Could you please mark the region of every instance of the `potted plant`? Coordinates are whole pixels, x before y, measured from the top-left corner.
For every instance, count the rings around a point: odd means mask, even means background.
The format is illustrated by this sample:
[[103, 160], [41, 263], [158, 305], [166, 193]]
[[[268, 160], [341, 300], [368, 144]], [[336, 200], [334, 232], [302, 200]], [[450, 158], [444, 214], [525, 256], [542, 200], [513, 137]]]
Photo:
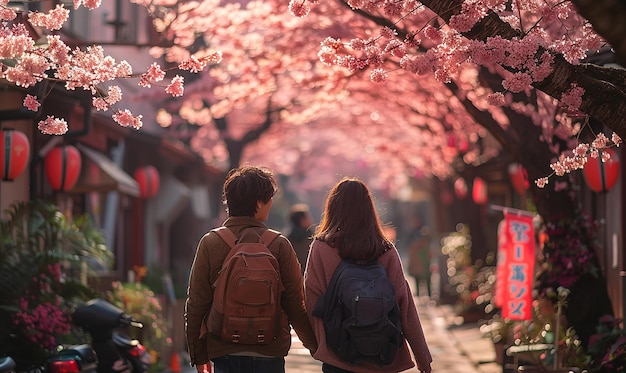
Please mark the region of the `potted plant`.
[[480, 330], [483, 337], [490, 339], [494, 346], [494, 349], [496, 353], [496, 362], [503, 366], [507, 363], [506, 354], [505, 355], [506, 348], [512, 344], [513, 328], [515, 324], [512, 320], [505, 319], [499, 314], [494, 314], [492, 318], [483, 323], [480, 327]]
[[75, 342], [79, 332], [72, 325], [70, 316], [77, 302], [93, 297], [93, 292], [85, 283], [86, 273], [90, 268], [108, 266], [112, 257], [99, 231], [92, 227], [87, 216], [70, 221], [52, 204], [39, 200], [13, 204], [5, 213], [6, 219], [0, 221], [0, 303], [0, 355], [12, 356], [20, 369], [41, 365], [60, 342]]
[[620, 326], [624, 320], [611, 315], [607, 315], [600, 318], [600, 322], [597, 328], [597, 333], [591, 336], [588, 350], [591, 358], [590, 371], [599, 373], [618, 372], [626, 372], [626, 331]]
[[168, 334], [168, 329], [161, 300], [159, 298], [150, 287], [141, 282], [147, 272], [146, 267], [135, 267], [135, 282], [113, 282], [111, 289], [107, 293], [107, 299], [113, 304], [119, 307], [139, 321], [143, 323], [144, 327], [140, 330], [136, 329], [129, 330], [130, 337], [139, 339], [151, 355], [153, 363], [150, 368], [150, 372], [161, 372], [165, 366], [162, 358], [161, 358], [167, 347], [171, 345], [172, 341]]
[[514, 334], [515, 346], [508, 351], [515, 351], [518, 359], [529, 365], [523, 365], [521, 371], [528, 372], [548, 371], [553, 372], [578, 372], [587, 367], [589, 359], [582, 349], [582, 345], [574, 329], [566, 326], [566, 322], [562, 311], [566, 304], [569, 293], [568, 288], [560, 287], [555, 291], [551, 288], [533, 302], [533, 312], [532, 319], [521, 322], [514, 327]]

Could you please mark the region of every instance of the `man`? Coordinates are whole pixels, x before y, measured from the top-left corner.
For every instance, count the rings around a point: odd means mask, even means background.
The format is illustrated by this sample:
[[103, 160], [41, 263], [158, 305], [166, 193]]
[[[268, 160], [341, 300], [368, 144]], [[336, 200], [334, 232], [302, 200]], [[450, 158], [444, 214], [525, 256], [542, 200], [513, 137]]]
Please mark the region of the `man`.
[[[290, 324], [294, 328], [305, 347], [314, 353], [317, 348], [317, 343], [305, 310], [303, 280], [295, 253], [289, 241], [282, 234], [269, 244], [269, 249], [279, 262], [279, 273], [284, 289], [281, 295], [281, 330], [279, 336], [267, 344], [244, 345], [223, 340], [210, 333], [200, 333], [213, 304], [213, 286], [230, 248], [215, 232], [209, 232], [202, 237], [198, 245], [195, 257], [192, 265], [185, 309], [186, 337], [192, 365], [196, 366], [198, 373], [211, 372], [210, 359], [216, 372], [275, 373], [285, 372], [285, 359], [291, 345]], [[223, 199], [227, 207], [228, 219], [222, 224], [239, 237], [242, 231], [252, 229], [260, 235], [268, 229], [263, 222], [267, 220], [277, 186], [271, 171], [263, 167], [243, 166], [229, 172], [223, 188]]]
[[419, 216], [413, 217], [412, 232], [409, 241], [409, 246], [407, 252], [409, 256], [409, 264], [408, 266], [409, 274], [415, 278], [415, 287], [416, 295], [422, 298], [426, 297], [430, 298], [432, 294], [431, 271], [430, 266], [432, 257], [430, 249], [430, 230], [428, 226], [424, 224], [423, 219]]
[[306, 263], [311, 242], [312, 231], [310, 229], [313, 223], [313, 221], [307, 205], [302, 203], [293, 205], [290, 211], [289, 218], [291, 225], [291, 231], [287, 237], [294, 248], [297, 257], [301, 267], [301, 273], [304, 274]]

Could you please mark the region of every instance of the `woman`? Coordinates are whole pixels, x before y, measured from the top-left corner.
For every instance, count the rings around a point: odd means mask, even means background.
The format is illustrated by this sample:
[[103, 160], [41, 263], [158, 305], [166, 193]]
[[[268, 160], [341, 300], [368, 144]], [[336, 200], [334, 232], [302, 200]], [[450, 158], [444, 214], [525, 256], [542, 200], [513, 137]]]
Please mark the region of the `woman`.
[[[363, 182], [355, 178], [344, 178], [330, 190], [321, 221], [314, 234], [305, 274], [305, 293], [307, 312], [315, 333], [319, 346], [313, 357], [323, 362], [322, 371], [328, 373], [400, 372], [415, 366], [409, 351], [409, 345], [416, 359], [418, 368], [421, 372], [430, 373], [432, 358], [426, 342], [410, 288], [405, 278], [399, 254], [391, 242], [386, 238], [370, 192]], [[311, 316], [319, 297], [325, 293], [334, 271], [342, 259], [366, 262], [378, 261], [383, 265], [390, 280], [394, 286], [402, 317], [403, 334], [405, 341], [391, 364], [383, 367], [369, 363], [351, 364], [340, 359], [327, 347], [323, 319]]]

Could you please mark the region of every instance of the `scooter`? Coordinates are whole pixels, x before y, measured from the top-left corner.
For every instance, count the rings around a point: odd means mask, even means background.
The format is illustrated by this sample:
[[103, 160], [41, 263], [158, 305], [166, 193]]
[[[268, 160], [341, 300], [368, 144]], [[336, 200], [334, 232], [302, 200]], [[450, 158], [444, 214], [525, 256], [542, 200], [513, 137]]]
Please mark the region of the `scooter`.
[[73, 322], [91, 335], [92, 339], [92, 346], [98, 358], [97, 373], [146, 373], [152, 362], [152, 358], [144, 346], [137, 339], [132, 339], [120, 332], [124, 329], [130, 327], [142, 328], [143, 324], [139, 322], [119, 308], [102, 299], [93, 299], [77, 309], [73, 314]]
[[3, 356], [5, 357], [0, 357], [0, 373], [15, 373], [16, 364], [14, 360], [9, 356]]
[[[57, 352], [51, 355], [43, 365], [39, 366], [22, 367], [19, 373], [97, 373], [96, 368], [98, 362], [94, 351], [88, 344], [81, 345], [68, 345], [63, 347]], [[0, 373], [17, 373], [18, 365], [14, 359], [10, 356], [0, 357]]]
[[37, 372], [42, 373], [97, 373], [97, 369], [99, 362], [94, 349], [89, 344], [76, 345], [64, 346], [54, 354], [49, 357], [46, 363], [45, 369], [30, 371], [28, 373], [33, 373]]

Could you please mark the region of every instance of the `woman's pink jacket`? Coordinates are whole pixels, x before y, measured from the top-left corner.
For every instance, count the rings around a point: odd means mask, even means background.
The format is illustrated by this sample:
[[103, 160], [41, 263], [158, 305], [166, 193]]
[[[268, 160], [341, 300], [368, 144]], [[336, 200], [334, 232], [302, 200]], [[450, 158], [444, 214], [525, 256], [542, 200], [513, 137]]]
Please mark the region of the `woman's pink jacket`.
[[402, 315], [402, 324], [405, 341], [404, 345], [399, 349], [395, 359], [392, 364], [382, 367], [372, 364], [354, 365], [341, 360], [327, 347], [324, 327], [322, 319], [312, 316], [312, 312], [320, 295], [324, 294], [335, 269], [341, 260], [336, 249], [319, 240], [313, 240], [306, 267], [305, 278], [305, 296], [307, 312], [315, 333], [319, 346], [313, 358], [337, 367], [359, 373], [378, 372], [400, 372], [410, 369], [415, 366], [409, 348], [413, 351], [419, 370], [423, 372], [430, 372], [432, 359], [429, 349], [426, 342], [411, 290], [405, 278], [403, 269], [398, 252], [395, 248], [387, 251], [379, 259], [396, 291], [396, 296]]

